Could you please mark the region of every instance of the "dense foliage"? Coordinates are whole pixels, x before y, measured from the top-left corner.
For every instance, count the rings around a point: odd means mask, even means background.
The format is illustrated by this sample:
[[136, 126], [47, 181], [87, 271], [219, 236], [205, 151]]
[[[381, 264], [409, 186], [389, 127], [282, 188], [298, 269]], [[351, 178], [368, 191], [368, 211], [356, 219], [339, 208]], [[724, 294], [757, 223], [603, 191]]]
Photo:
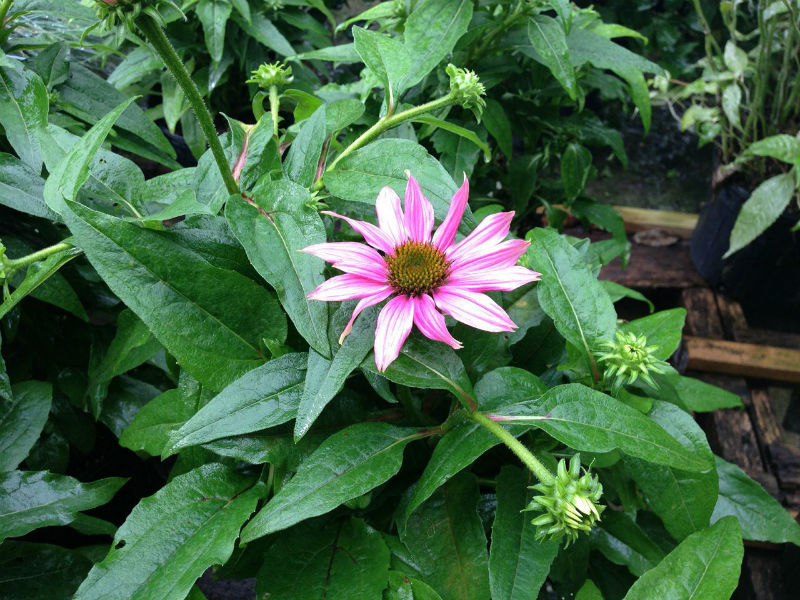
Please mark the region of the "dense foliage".
[[[663, 69], [631, 50], [640, 34], [565, 1], [401, 0], [373, 4], [361, 15], [344, 14], [323, 0], [162, 2], [94, 0], [90, 8], [71, 1], [3, 0], [5, 52], [0, 60], [0, 122], [5, 132], [0, 160], [0, 278], [2, 282], [0, 388], [0, 592], [3, 598], [203, 599], [195, 581], [211, 566], [221, 578], [256, 578], [259, 599], [535, 599], [547, 591], [582, 598], [728, 598], [737, 586], [745, 539], [800, 544], [800, 528], [774, 499], [737, 467], [715, 456], [691, 413], [741, 406], [739, 397], [677, 372], [667, 361], [679, 346], [685, 311], [671, 308], [621, 323], [613, 304], [624, 297], [648, 302], [639, 292], [596, 279], [600, 266], [628, 252], [622, 220], [610, 207], [584, 197], [585, 185], [606, 160], [627, 160], [621, 137], [592, 109], [635, 110], [646, 129], [651, 119], [646, 75]], [[470, 327], [471, 313], [450, 312], [446, 325], [462, 347], [456, 350], [417, 325], [393, 360], [376, 362], [382, 306], [366, 307], [341, 339], [357, 303], [315, 300], [308, 295], [342, 271], [365, 265], [326, 262], [303, 250], [318, 244], [363, 242], [361, 233], [327, 213], [344, 214], [375, 246], [376, 198], [405, 194], [412, 175], [432, 207], [437, 228], [446, 218], [466, 175], [472, 189], [454, 243], [517, 211], [495, 243], [522, 250], [514, 269], [536, 271], [541, 281], [483, 289], [472, 298], [498, 319], [507, 313], [516, 326], [510, 331]], [[608, 230], [610, 238], [595, 244], [557, 232], [568, 214]], [[434, 297], [456, 260], [447, 254], [440, 275], [424, 284]], [[390, 264], [393, 249], [375, 255]]]

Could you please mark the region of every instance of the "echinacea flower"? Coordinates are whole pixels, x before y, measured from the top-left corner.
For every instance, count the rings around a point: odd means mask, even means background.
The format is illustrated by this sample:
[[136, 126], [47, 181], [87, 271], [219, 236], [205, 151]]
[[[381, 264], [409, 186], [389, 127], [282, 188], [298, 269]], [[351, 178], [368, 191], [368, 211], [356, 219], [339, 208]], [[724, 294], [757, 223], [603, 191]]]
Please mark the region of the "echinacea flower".
[[528, 248], [529, 242], [516, 239], [506, 240], [514, 212], [498, 213], [488, 216], [463, 240], [453, 243], [468, 200], [469, 186], [467, 179], [453, 197], [446, 217], [433, 234], [434, 210], [415, 179], [409, 174], [403, 209], [399, 196], [389, 187], [384, 187], [377, 196], [376, 205], [378, 226], [326, 211], [322, 213], [342, 219], [362, 235], [367, 243], [343, 242], [322, 243], [306, 247], [303, 251], [329, 262], [345, 273], [330, 278], [308, 295], [309, 299], [328, 301], [360, 299], [339, 340], [340, 344], [350, 332], [357, 316], [366, 308], [377, 304], [394, 295], [380, 311], [375, 332], [374, 352], [377, 369], [384, 372], [397, 357], [414, 324], [424, 336], [458, 349], [463, 345], [448, 332], [442, 312], [467, 325], [490, 332], [513, 331], [516, 326], [505, 311], [484, 292], [491, 291], [509, 291], [540, 278], [540, 274], [515, 263]]

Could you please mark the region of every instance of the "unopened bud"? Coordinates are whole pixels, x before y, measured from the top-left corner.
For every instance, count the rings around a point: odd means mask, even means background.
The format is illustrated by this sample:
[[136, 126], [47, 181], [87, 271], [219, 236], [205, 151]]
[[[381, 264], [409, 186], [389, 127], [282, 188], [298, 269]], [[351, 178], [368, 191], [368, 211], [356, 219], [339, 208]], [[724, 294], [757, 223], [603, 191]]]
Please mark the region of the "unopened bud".
[[274, 63], [266, 63], [259, 66], [256, 70], [252, 72], [252, 77], [246, 82], [256, 84], [263, 89], [268, 89], [273, 86], [278, 87], [282, 87], [293, 80], [291, 67], [287, 67], [284, 63], [280, 62]]
[[611, 385], [613, 389], [618, 389], [626, 384], [631, 385], [641, 378], [654, 388], [658, 387], [652, 377], [651, 373], [665, 373], [666, 363], [655, 356], [658, 346], [647, 346], [647, 339], [645, 335], [638, 336], [632, 332], [621, 332], [617, 331], [614, 341], [607, 341], [602, 344], [607, 350], [597, 355], [598, 361], [604, 364], [604, 380]]
[[452, 64], [448, 64], [446, 71], [450, 78], [450, 86], [451, 94], [457, 103], [466, 108], [470, 108], [480, 114], [485, 106], [485, 102], [482, 97], [485, 95], [485, 87], [480, 81], [476, 73], [466, 69], [459, 68]]

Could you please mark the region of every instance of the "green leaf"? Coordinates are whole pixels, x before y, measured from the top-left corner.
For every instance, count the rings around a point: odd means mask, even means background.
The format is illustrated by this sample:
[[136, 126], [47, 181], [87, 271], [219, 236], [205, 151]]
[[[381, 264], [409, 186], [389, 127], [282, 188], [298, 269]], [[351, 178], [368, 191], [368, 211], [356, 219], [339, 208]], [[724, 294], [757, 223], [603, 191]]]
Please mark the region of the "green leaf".
[[314, 349], [324, 356], [330, 356], [331, 350], [327, 334], [328, 311], [325, 303], [308, 299], [307, 295], [323, 282], [324, 261], [299, 251], [309, 245], [326, 242], [325, 228], [316, 210], [309, 205], [310, 196], [307, 190], [286, 180], [258, 185], [251, 194], [257, 207], [233, 196], [227, 203], [225, 216], [232, 231], [244, 248], [250, 261], [259, 273], [276, 291], [278, 298], [298, 331]]
[[330, 522], [321, 527], [319, 523], [305, 523], [280, 535], [265, 553], [263, 565], [259, 572], [256, 593], [257, 597], [273, 600], [374, 600], [381, 597], [389, 576], [389, 550], [379, 532], [366, 525], [362, 519], [350, 519], [342, 522]]
[[[382, 375], [389, 380], [406, 386], [427, 389], [445, 389], [451, 391], [457, 398], [467, 402], [473, 396], [471, 383], [466, 373], [462, 362], [452, 349], [441, 344], [412, 335], [403, 346], [399, 356]], [[372, 372], [377, 373], [373, 355], [371, 353], [363, 362], [362, 367]]]
[[592, 352], [602, 340], [611, 339], [616, 329], [616, 314], [612, 303], [606, 291], [597, 280], [580, 254], [561, 236], [552, 230], [542, 229], [532, 229], [526, 237], [533, 243], [526, 254], [532, 268], [542, 274], [541, 281], [537, 285], [539, 300], [542, 308], [553, 320], [557, 329], [567, 341], [584, 351], [593, 371], [597, 371]]
[[560, 168], [561, 166], [561, 178], [565, 194], [568, 200], [573, 200], [581, 194], [586, 186], [592, 166], [592, 156], [590, 151], [580, 144], [574, 142], [567, 145], [561, 157]]
[[6, 541], [0, 548], [0, 568], [3, 574], [0, 580], [0, 596], [5, 600], [33, 600], [43, 598], [50, 600], [70, 600], [79, 584], [91, 567], [91, 561], [82, 554], [80, 550], [72, 550], [52, 545], [23, 542]]
[[364, 104], [359, 100], [352, 98], [343, 98], [334, 101], [326, 105], [325, 115], [326, 117], [326, 136], [331, 136], [341, 130], [355, 122], [361, 117], [365, 110]]
[[346, 43], [316, 50], [308, 51], [292, 57], [301, 60], [322, 60], [340, 64], [349, 64], [361, 62], [361, 58], [356, 51], [353, 43]]
[[0, 123], [3, 127], [6, 138], [21, 160], [33, 171], [37, 173], [41, 171], [42, 162], [40, 133], [46, 128], [49, 109], [49, 99], [47, 89], [41, 79], [33, 70], [8, 67], [0, 67]]
[[454, 179], [470, 177], [478, 161], [479, 153], [479, 148], [464, 137], [454, 134], [443, 128], [434, 133], [430, 138], [439, 157], [441, 164]]
[[478, 487], [474, 476], [466, 473], [451, 480], [443, 486], [421, 507], [413, 514], [406, 527], [400, 531], [401, 538], [422, 570], [424, 575], [423, 580], [437, 591], [444, 600], [469, 600], [489, 598], [489, 586], [487, 546], [483, 526], [476, 510], [478, 499]]
[[126, 55], [124, 59], [120, 62], [108, 77], [106, 81], [120, 90], [139, 84], [145, 77], [154, 72], [159, 72], [164, 68], [162, 63], [160, 57], [147, 47], [136, 47]]
[[677, 349], [680, 344], [686, 313], [685, 308], [676, 308], [658, 312], [627, 323], [620, 327], [621, 331], [630, 332], [647, 337], [647, 346], [656, 346], [655, 356], [662, 360], [668, 359]]
[[[444, 220], [457, 187], [453, 180], [436, 159], [417, 143], [402, 139], [380, 139], [360, 149], [339, 162], [334, 170], [327, 172], [324, 177], [325, 185], [332, 195], [354, 202], [360, 202], [373, 206], [378, 193], [384, 186], [390, 186], [403, 198], [407, 181], [405, 170], [410, 170], [419, 183], [424, 194], [432, 203], [437, 221]], [[468, 233], [476, 224], [468, 207], [462, 220], [462, 233]]]
[[329, 512], [341, 504], [362, 495], [388, 480], [400, 469], [404, 449], [407, 443], [420, 436], [411, 429], [402, 429], [384, 423], [367, 422], [350, 426], [329, 437], [302, 464], [296, 474], [266, 505], [248, 524], [242, 532], [242, 542], [248, 542], [267, 534], [287, 528], [306, 519]]
[[0, 541], [8, 537], [19, 537], [35, 529], [43, 527], [69, 524], [79, 511], [90, 509], [107, 503], [128, 479], [117, 477], [103, 479], [89, 483], [82, 483], [74, 478], [42, 471], [37, 472], [11, 471], [6, 473], [0, 473]]
[[[708, 526], [718, 495], [717, 473], [713, 470], [702, 473], [685, 471], [674, 467], [651, 465], [640, 459], [625, 458], [625, 467], [639, 486], [653, 511], [660, 517], [670, 535], [679, 540]], [[696, 456], [712, 462], [713, 456], [705, 435], [690, 415], [676, 406], [662, 401], [654, 401], [654, 405], [648, 416]]]
[[19, 159], [11, 154], [0, 153], [0, 204], [4, 205], [18, 211], [51, 220], [59, 220], [58, 216], [48, 208], [42, 198], [44, 182], [40, 175]]
[[413, 67], [413, 59], [403, 44], [390, 36], [358, 27], [352, 27], [355, 48], [365, 65], [381, 80], [387, 93], [386, 100], [388, 107], [394, 108], [397, 104], [397, 100], [405, 88], [400, 88], [400, 83]]
[[233, 19], [242, 30], [250, 37], [274, 51], [280, 56], [289, 57], [297, 54], [294, 49], [284, 36], [266, 16], [260, 12], [251, 12], [251, 22], [249, 23], [242, 17], [237, 14], [233, 14]]
[[625, 596], [625, 600], [685, 600], [726, 599], [731, 596], [738, 582], [743, 554], [743, 548], [739, 526], [734, 518], [728, 517], [721, 520], [711, 527], [691, 535], [682, 542], [655, 567], [646, 573], [636, 581]]
[[490, 135], [494, 138], [501, 150], [508, 160], [512, 160], [512, 144], [513, 138], [511, 124], [505, 112], [502, 104], [492, 98], [487, 98], [485, 107], [482, 116], [482, 121]]
[[435, 592], [429, 585], [418, 579], [407, 576], [404, 572], [398, 571], [389, 571], [389, 587], [384, 591], [383, 600], [442, 600], [440, 595]]
[[594, 528], [589, 534], [589, 541], [592, 549], [600, 552], [613, 563], [626, 566], [632, 574], [639, 576], [656, 565], [664, 557], [664, 553], [661, 549], [627, 513], [612, 511], [604, 513], [599, 527]]
[[272, 294], [238, 273], [214, 266], [199, 254], [180, 243], [169, 233], [150, 230], [91, 210], [69, 201], [64, 218], [95, 269], [118, 297], [141, 319], [176, 360], [198, 380], [213, 389], [220, 389], [263, 361], [259, 345], [262, 338], [267, 337], [282, 343], [286, 335], [285, 317]]
[[699, 456], [685, 448], [661, 427], [637, 410], [603, 393], [579, 384], [565, 384], [549, 389], [540, 399], [511, 405], [501, 408], [497, 412], [506, 415], [522, 416], [526, 415], [541, 416], [546, 418], [531, 421], [531, 426], [539, 428], [573, 449], [597, 453], [609, 452], [616, 448], [629, 455], [653, 463], [680, 468], [694, 472], [701, 472], [712, 468], [713, 464], [707, 456]]
[[231, 4], [248, 23], [252, 22], [251, 21], [251, 10], [249, 5], [248, 0], [231, 0]]
[[740, 77], [744, 72], [749, 62], [746, 52], [737, 46], [733, 40], [728, 40], [725, 45], [723, 57], [726, 67], [733, 73], [736, 78]]
[[229, 385], [213, 398], [179, 429], [170, 436], [169, 443], [163, 450], [163, 454], [171, 454], [182, 448], [213, 441], [220, 438], [248, 433], [275, 426], [287, 422], [295, 417], [302, 393], [307, 359], [305, 352], [284, 355], [250, 371]]
[[466, 33], [473, 14], [473, 3], [469, 0], [419, 0], [405, 22], [404, 39], [407, 52], [415, 59], [412, 68], [400, 83], [400, 89], [407, 89], [419, 82], [441, 62], [453, 49], [458, 40]]
[[726, 117], [733, 127], [741, 130], [741, 123], [739, 111], [742, 97], [742, 91], [738, 84], [734, 82], [728, 85], [723, 89], [722, 98], [722, 108]]
[[558, 551], [559, 545], [557, 541], [540, 542], [535, 539], [536, 528], [531, 524], [529, 514], [523, 511], [532, 499], [532, 493], [529, 486], [535, 483], [529, 472], [510, 466], [503, 466], [497, 479], [497, 506], [492, 531], [489, 562], [489, 579], [492, 598], [512, 600], [536, 600], [549, 571], [550, 565]]
[[303, 122], [297, 135], [290, 147], [283, 165], [286, 176], [291, 180], [304, 187], [308, 188], [314, 183], [318, 165], [326, 135], [326, 119], [325, 106], [321, 105], [308, 119]]
[[223, 465], [212, 463], [200, 467], [175, 478], [153, 496], [143, 499], [131, 512], [114, 537], [113, 546], [103, 561], [95, 565], [76, 593], [75, 600], [149, 599], [170, 600], [183, 600], [194, 583], [210, 565], [225, 563], [231, 554], [241, 525], [252, 513], [262, 490], [253, 484], [253, 478], [243, 476]]
[[602, 594], [595, 584], [590, 580], [586, 580], [575, 596], [575, 600], [603, 600]]
[[577, 96], [577, 84], [575, 72], [570, 60], [569, 50], [563, 26], [554, 18], [541, 14], [536, 14], [529, 19], [527, 30], [529, 39], [537, 55], [537, 59], [548, 68], [567, 93], [570, 99], [575, 100]]
[[711, 518], [712, 524], [728, 516], [737, 517], [742, 530], [742, 538], [749, 540], [766, 541], [776, 543], [790, 542], [800, 547], [800, 526], [780, 503], [736, 465], [715, 456], [717, 472], [719, 479], [719, 496]]
[[36, 381], [25, 381], [11, 387], [11, 397], [7, 400], [0, 394], [0, 472], [16, 469], [36, 442], [48, 418], [52, 401], [52, 386], [48, 383]]
[[41, 78], [48, 90], [52, 90], [53, 87], [62, 83], [68, 79], [70, 70], [69, 52], [70, 52], [69, 46], [64, 42], [56, 42], [42, 50], [33, 58], [32, 63], [33, 68]]
[[213, 61], [217, 64], [222, 58], [224, 47], [226, 26], [232, 10], [231, 4], [225, 0], [200, 0], [195, 8], [195, 12], [201, 22], [204, 31], [206, 46]]
[[115, 108], [99, 121], [76, 143], [69, 149], [65, 156], [52, 170], [44, 186], [43, 195], [48, 207], [58, 214], [64, 213], [64, 200], [75, 200], [79, 190], [89, 177], [89, 166], [116, 121], [134, 99], [130, 98]]
[[[327, 359], [310, 349], [308, 368], [302, 397], [297, 413], [294, 431], [295, 441], [305, 435], [324, 408], [342, 389], [350, 373], [358, 367], [372, 348], [374, 341], [374, 332], [378, 311], [373, 308], [367, 308], [355, 322], [353, 330], [336, 352], [332, 360]], [[333, 321], [333, 330], [338, 331], [343, 329], [355, 306], [355, 302], [348, 302], [340, 306]]]
[[547, 391], [547, 386], [535, 375], [523, 369], [516, 367], [501, 367], [486, 374], [479, 380], [475, 387], [475, 393], [480, 409], [484, 411], [489, 411], [512, 403], [521, 402], [538, 398]]
[[[487, 144], [482, 140], [478, 136], [474, 131], [454, 124], [442, 119], [438, 119], [428, 114], [414, 118], [413, 121], [423, 123], [446, 131], [450, 133], [455, 134], [461, 138], [470, 142], [484, 153], [484, 161], [488, 163], [491, 159], [491, 151]], [[459, 180], [458, 172], [452, 175]]]
[[184, 402], [183, 395], [179, 389], [173, 389], [165, 392], [150, 401], [138, 411], [132, 423], [125, 428], [119, 439], [119, 445], [135, 451], [143, 451], [152, 456], [160, 456], [164, 450], [172, 433], [181, 427], [195, 412], [194, 407]]
[[654, 306], [650, 300], [646, 298], [643, 294], [637, 291], [612, 281], [604, 280], [600, 282], [614, 303], [625, 297], [645, 302], [648, 306], [652, 314]]
[[680, 376], [668, 379], [688, 410], [695, 412], [709, 412], [725, 408], [742, 408], [743, 404], [739, 396], [721, 388], [690, 377]]
[[791, 200], [796, 188], [793, 173], [789, 172], [774, 176], [762, 182], [751, 194], [742, 207], [733, 228], [730, 238], [730, 246], [722, 258], [727, 258], [747, 245], [764, 232], [783, 212]]
[[800, 139], [786, 134], [779, 134], [764, 138], [755, 142], [746, 148], [745, 155], [767, 156], [791, 164], [800, 165]]

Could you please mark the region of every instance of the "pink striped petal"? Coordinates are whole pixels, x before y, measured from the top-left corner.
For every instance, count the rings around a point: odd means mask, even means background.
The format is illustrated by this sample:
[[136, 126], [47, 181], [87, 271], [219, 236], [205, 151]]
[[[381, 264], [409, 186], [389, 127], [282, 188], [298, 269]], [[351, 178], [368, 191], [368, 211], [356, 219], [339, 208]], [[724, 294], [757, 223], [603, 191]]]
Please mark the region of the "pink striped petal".
[[433, 298], [426, 294], [421, 295], [411, 300], [415, 303], [414, 310], [414, 322], [421, 333], [430, 339], [443, 342], [455, 349], [460, 349], [464, 346], [451, 335], [446, 326], [444, 316], [436, 310]]
[[453, 241], [467, 205], [469, 193], [469, 183], [465, 173], [463, 184], [454, 195], [451, 201], [447, 216], [434, 233], [432, 240], [432, 244], [441, 250], [445, 250], [452, 245]]
[[460, 271], [474, 271], [503, 268], [514, 266], [518, 260], [526, 251], [531, 244], [527, 241], [516, 239], [511, 239], [492, 246], [482, 246], [473, 252], [454, 261], [451, 266], [451, 273], [456, 273]]
[[354, 310], [349, 321], [340, 336], [338, 341], [340, 345], [344, 342], [344, 340], [350, 333], [353, 327], [354, 321], [363, 310], [369, 307], [379, 303], [391, 295], [394, 291], [391, 287], [387, 286], [384, 289], [372, 295], [365, 297], [359, 301]]
[[463, 240], [448, 249], [446, 253], [450, 261], [470, 256], [474, 253], [482, 251], [483, 247], [496, 245], [508, 236], [511, 221], [514, 215], [514, 211], [509, 212], [497, 213], [488, 216]]
[[412, 241], [428, 243], [431, 238], [431, 233], [434, 222], [434, 213], [432, 205], [423, 194], [419, 185], [415, 178], [408, 172], [406, 172], [409, 178], [405, 193], [405, 221], [409, 236]]
[[490, 298], [483, 294], [457, 288], [446, 284], [432, 293], [437, 307], [457, 320], [470, 326], [479, 329], [492, 332], [513, 331], [516, 327], [504, 310]]
[[406, 227], [404, 214], [401, 208], [401, 202], [399, 197], [395, 191], [390, 187], [386, 186], [379, 193], [376, 200], [376, 210], [379, 226], [387, 235], [396, 247], [408, 241], [408, 231]]
[[390, 253], [394, 250], [394, 245], [388, 235], [378, 227], [367, 222], [349, 218], [330, 211], [320, 211], [324, 214], [342, 219], [363, 236], [366, 242], [375, 248], [386, 253]]
[[383, 260], [374, 248], [358, 242], [331, 242], [327, 243], [321, 243], [308, 246], [300, 250], [300, 252], [308, 253], [321, 259], [327, 262], [334, 263], [342, 261], [349, 262]]
[[511, 291], [521, 286], [531, 282], [540, 280], [541, 274], [521, 266], [513, 266], [505, 268], [484, 270], [471, 272], [463, 271], [451, 274], [446, 284], [451, 287], [474, 292], [499, 291]]
[[398, 356], [401, 348], [412, 328], [414, 317], [414, 302], [408, 296], [398, 295], [389, 301], [379, 313], [376, 326], [374, 350], [376, 365], [379, 371], [383, 372]]
[[331, 278], [324, 282], [308, 295], [308, 299], [324, 301], [341, 301], [366, 297], [378, 293], [386, 288], [385, 283], [373, 281], [354, 274], [343, 274]]

